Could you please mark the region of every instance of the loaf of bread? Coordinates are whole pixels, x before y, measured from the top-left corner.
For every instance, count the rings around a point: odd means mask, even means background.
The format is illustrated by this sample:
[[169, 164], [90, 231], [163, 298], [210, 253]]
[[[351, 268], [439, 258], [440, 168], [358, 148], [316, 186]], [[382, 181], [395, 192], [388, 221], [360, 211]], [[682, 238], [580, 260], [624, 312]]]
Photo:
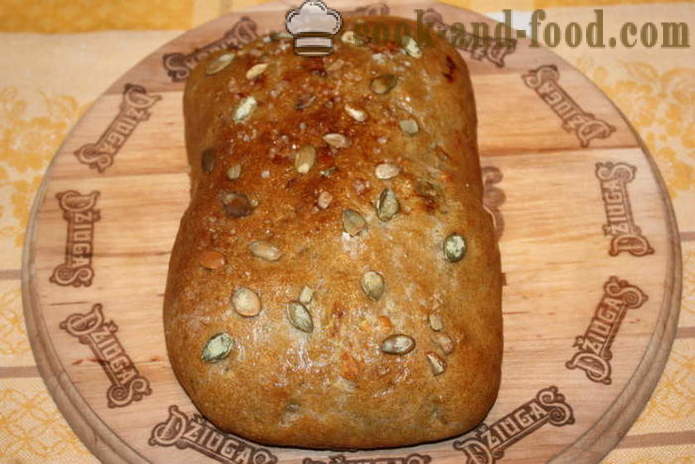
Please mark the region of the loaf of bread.
[[403, 446], [456, 436], [479, 424], [495, 401], [499, 386], [502, 350], [501, 282], [500, 260], [490, 215], [483, 208], [481, 175], [477, 150], [475, 105], [467, 66], [447, 41], [433, 35], [430, 43], [420, 43], [411, 36], [381, 40], [368, 33], [376, 23], [382, 30], [417, 29], [414, 22], [392, 17], [365, 17], [346, 20], [329, 56], [305, 57], [294, 54], [291, 37], [281, 33], [263, 37], [239, 50], [218, 52], [193, 69], [184, 92], [185, 136], [191, 171], [191, 202], [183, 216], [171, 257], [164, 306], [164, 326], [169, 357], [177, 378], [201, 413], [221, 429], [260, 443], [315, 448], [348, 449]]

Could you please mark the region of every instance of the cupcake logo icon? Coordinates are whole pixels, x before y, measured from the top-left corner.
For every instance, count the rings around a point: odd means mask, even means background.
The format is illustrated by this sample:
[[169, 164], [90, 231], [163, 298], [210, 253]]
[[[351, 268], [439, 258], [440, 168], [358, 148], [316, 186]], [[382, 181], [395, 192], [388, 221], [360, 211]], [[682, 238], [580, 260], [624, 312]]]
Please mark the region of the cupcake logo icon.
[[285, 21], [287, 30], [294, 38], [294, 49], [296, 54], [304, 56], [319, 56], [331, 54], [333, 45], [332, 38], [341, 28], [342, 20], [340, 13], [330, 8], [321, 0], [305, 0], [299, 8], [293, 9], [288, 12]]

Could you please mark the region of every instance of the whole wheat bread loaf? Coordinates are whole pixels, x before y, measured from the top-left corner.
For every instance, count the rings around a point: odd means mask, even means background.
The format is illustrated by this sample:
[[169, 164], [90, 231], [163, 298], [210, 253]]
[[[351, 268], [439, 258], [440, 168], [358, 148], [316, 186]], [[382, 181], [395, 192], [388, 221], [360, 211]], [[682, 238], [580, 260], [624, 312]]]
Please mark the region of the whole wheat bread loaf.
[[499, 386], [502, 349], [501, 285], [500, 261], [491, 219], [482, 206], [482, 184], [477, 150], [475, 105], [467, 67], [450, 43], [432, 34], [430, 44], [407, 35], [382, 41], [368, 33], [376, 22], [387, 29], [405, 24], [414, 32], [414, 22], [392, 17], [366, 17], [347, 20], [329, 56], [305, 58], [293, 53], [292, 39], [279, 34], [264, 37], [237, 50], [217, 52], [195, 68], [185, 84], [184, 107], [186, 142], [191, 170], [191, 202], [182, 219], [171, 257], [164, 307], [166, 341], [171, 364], [181, 384], [203, 415], [222, 429], [261, 443], [320, 448], [366, 448], [400, 446], [457, 436], [480, 423], [495, 400]]

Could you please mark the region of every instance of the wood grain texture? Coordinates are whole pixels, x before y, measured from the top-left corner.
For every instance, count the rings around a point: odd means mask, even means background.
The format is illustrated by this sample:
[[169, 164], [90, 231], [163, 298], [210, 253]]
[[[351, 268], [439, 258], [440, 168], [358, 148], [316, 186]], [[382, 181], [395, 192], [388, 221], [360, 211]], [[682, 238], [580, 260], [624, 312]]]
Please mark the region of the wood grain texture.
[[[452, 462], [598, 462], [623, 436], [642, 409], [662, 371], [674, 336], [680, 303], [681, 267], [679, 238], [666, 189], [651, 156], [619, 111], [589, 80], [548, 50], [531, 47], [520, 39], [501, 67], [462, 48], [461, 53], [470, 68], [478, 107], [480, 151], [489, 176], [486, 204], [498, 220], [505, 285], [504, 294], [505, 352], [501, 395], [482, 428], [453, 440], [407, 448], [340, 454], [347, 462], [390, 458], [405, 464]], [[335, 453], [263, 446], [212, 431], [195, 418], [195, 410], [176, 381], [168, 363], [162, 329], [161, 308], [169, 254], [188, 195], [181, 103], [182, 82], [173, 82], [163, 65], [164, 54], [180, 53], [186, 56], [221, 38], [246, 15], [259, 33], [280, 28], [289, 3], [270, 3], [220, 18], [185, 34], [150, 55], [119, 79], [91, 108], [67, 138], [51, 163], [34, 203], [24, 251], [22, 275], [26, 323], [39, 370], [62, 413], [92, 452], [104, 462], [255, 462], [330, 462]], [[584, 148], [571, 120], [563, 129], [562, 108], [575, 106], [615, 129], [605, 138], [592, 138]], [[444, 23], [492, 22], [473, 13], [438, 3], [389, 3], [389, 13], [414, 18], [414, 8], [434, 9]], [[597, 349], [610, 366], [610, 383], [590, 380], [587, 370], [605, 380], [605, 367], [594, 359], [570, 370], [566, 364], [578, 354], [577, 337], [584, 335], [597, 343], [584, 343], [585, 350]], [[108, 390], [115, 385], [133, 389], [137, 378], [144, 379], [150, 391], [122, 406], [109, 406]], [[112, 161], [101, 171], [79, 161], [74, 152], [88, 144], [96, 144]], [[527, 84], [523, 76], [536, 69], [550, 76], [539, 89]], [[345, 11], [367, 4], [335, 1], [330, 6]], [[145, 93], [124, 95], [127, 83], [143, 87]], [[65, 265], [58, 277], [73, 284], [61, 285], [50, 279], [61, 264]], [[641, 239], [654, 251], [640, 254]], [[596, 175], [600, 165], [607, 169], [603, 180]], [[613, 242], [619, 251], [614, 257], [609, 252]], [[86, 195], [98, 191], [91, 205]], [[72, 200], [58, 201], [73, 190]]]

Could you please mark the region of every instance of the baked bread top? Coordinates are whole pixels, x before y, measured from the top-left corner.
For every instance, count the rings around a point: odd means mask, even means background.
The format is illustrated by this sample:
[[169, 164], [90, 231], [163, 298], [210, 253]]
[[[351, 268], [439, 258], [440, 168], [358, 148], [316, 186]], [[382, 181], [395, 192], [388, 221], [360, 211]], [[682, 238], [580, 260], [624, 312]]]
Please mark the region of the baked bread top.
[[[181, 384], [203, 414], [222, 429], [261, 443], [320, 448], [365, 448], [399, 446], [435, 440], [463, 433], [481, 421], [497, 397], [502, 349], [500, 261], [490, 216], [483, 210], [474, 100], [466, 64], [446, 41], [432, 34], [430, 44], [414, 40], [416, 23], [395, 17], [365, 17], [346, 20], [330, 56], [306, 58], [293, 53], [292, 39], [278, 34], [261, 38], [237, 51], [219, 51], [192, 70], [184, 92], [186, 141], [191, 170], [191, 202], [182, 219], [172, 253], [164, 305], [165, 332], [170, 361]], [[402, 31], [405, 23], [411, 34], [379, 41], [370, 30]]]

